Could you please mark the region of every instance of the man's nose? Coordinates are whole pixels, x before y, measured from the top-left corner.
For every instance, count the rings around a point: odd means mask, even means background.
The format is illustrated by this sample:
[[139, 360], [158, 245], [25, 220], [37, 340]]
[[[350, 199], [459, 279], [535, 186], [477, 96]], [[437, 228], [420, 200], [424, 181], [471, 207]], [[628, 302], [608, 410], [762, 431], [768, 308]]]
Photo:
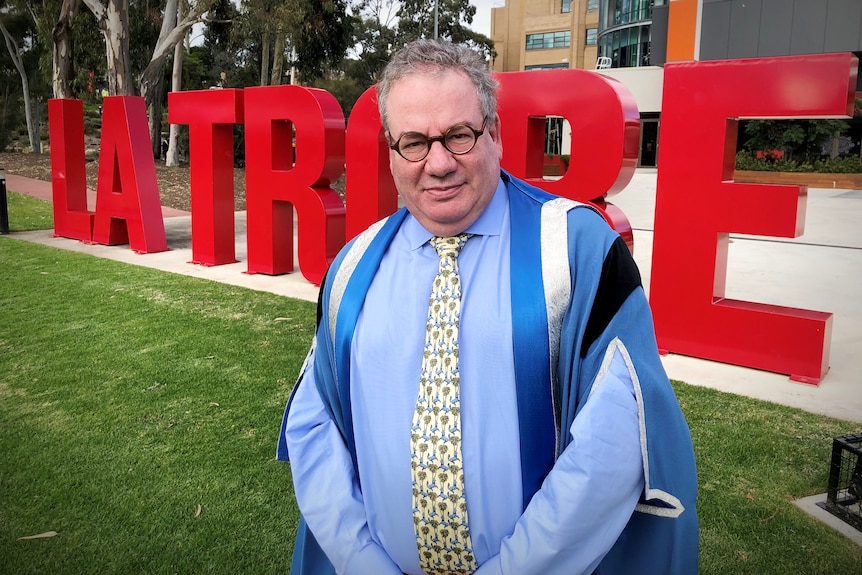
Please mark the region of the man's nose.
[[430, 175], [441, 176], [453, 171], [456, 164], [454, 156], [440, 141], [431, 142], [431, 146], [425, 160], [425, 169]]

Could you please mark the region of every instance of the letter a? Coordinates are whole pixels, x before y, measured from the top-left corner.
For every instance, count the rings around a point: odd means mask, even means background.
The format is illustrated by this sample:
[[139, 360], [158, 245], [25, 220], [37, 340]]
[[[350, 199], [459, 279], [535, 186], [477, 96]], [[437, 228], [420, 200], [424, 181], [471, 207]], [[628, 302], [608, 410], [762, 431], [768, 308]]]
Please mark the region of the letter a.
[[130, 244], [130, 248], [139, 253], [153, 253], [167, 250], [166, 239], [144, 100], [140, 97], [124, 96], [113, 96], [104, 98], [102, 136], [101, 140], [93, 243], [107, 245]]

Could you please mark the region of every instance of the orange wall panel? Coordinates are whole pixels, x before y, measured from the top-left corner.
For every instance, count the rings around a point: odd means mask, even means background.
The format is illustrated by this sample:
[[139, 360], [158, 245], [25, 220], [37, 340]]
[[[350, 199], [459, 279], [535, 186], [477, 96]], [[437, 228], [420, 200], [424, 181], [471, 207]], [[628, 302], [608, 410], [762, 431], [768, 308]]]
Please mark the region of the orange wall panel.
[[699, 0], [669, 0], [667, 51], [666, 60], [669, 62], [694, 60], [695, 50], [697, 20]]

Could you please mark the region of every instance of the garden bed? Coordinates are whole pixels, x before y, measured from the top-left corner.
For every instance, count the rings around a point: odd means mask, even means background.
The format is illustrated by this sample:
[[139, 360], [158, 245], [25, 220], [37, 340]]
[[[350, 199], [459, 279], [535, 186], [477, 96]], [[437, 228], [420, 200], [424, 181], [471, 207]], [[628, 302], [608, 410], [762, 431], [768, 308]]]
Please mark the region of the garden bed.
[[750, 171], [736, 170], [734, 176], [735, 182], [788, 184], [805, 185], [816, 188], [857, 189], [862, 189], [862, 173], [830, 173], [796, 172]]

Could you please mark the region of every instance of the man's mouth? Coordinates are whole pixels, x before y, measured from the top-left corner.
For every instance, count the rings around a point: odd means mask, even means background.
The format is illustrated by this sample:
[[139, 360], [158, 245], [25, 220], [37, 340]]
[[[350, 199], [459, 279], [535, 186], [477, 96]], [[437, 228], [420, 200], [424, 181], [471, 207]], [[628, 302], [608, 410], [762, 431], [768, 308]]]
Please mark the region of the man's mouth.
[[435, 199], [442, 200], [448, 199], [458, 194], [461, 188], [461, 184], [453, 184], [451, 185], [428, 187], [424, 189], [424, 193], [429, 195]]

